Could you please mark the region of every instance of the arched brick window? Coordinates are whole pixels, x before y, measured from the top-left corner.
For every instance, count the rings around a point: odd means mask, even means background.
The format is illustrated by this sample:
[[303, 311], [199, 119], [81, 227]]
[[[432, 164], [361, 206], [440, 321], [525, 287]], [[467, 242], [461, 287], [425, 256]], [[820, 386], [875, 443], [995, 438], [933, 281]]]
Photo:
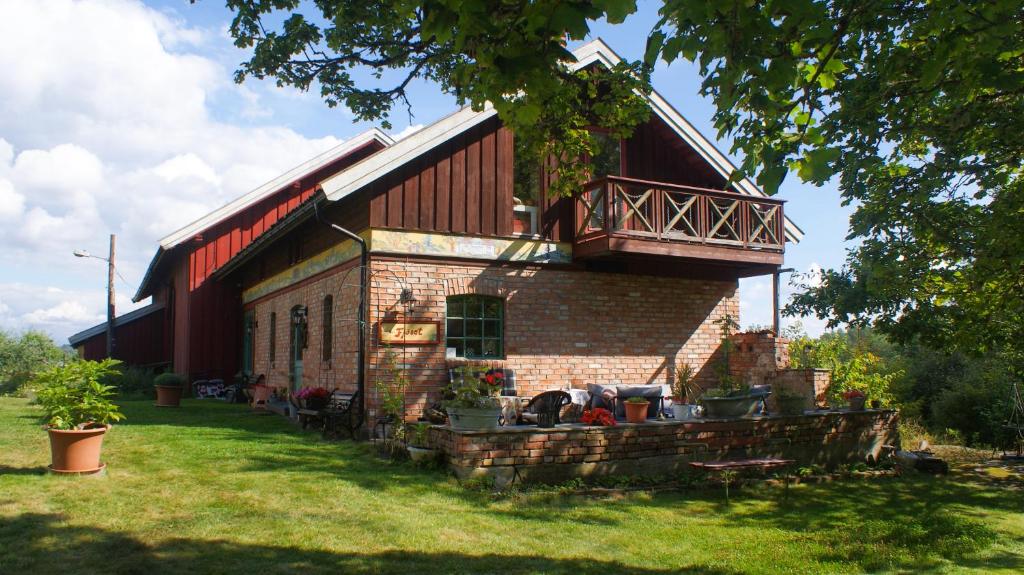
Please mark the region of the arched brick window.
[[276, 360], [276, 313], [271, 311], [270, 317], [270, 321], [268, 342], [269, 350], [268, 348], [269, 361], [272, 365]]
[[328, 295], [323, 299], [322, 316], [322, 360], [326, 362], [331, 360], [333, 353], [333, 296]]
[[498, 297], [478, 295], [459, 295], [447, 297], [446, 347], [455, 348], [457, 356], [470, 359], [496, 359], [504, 357], [503, 335], [504, 331], [504, 300]]

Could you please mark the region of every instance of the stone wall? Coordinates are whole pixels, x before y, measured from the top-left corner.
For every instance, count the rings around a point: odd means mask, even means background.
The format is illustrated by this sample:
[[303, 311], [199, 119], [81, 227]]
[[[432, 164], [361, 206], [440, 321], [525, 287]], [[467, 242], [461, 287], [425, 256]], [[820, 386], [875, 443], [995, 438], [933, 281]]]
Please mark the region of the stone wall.
[[490, 475], [502, 484], [516, 479], [528, 482], [560, 482], [571, 478], [604, 475], [654, 475], [678, 472], [686, 468], [689, 461], [703, 461], [772, 456], [796, 459], [798, 465], [819, 464], [827, 466], [864, 461], [870, 456], [877, 458], [884, 444], [897, 444], [897, 412], [889, 410], [868, 410], [860, 412], [823, 412], [811, 415], [727, 420], [706, 420], [687, 422], [651, 422], [643, 424], [621, 424], [613, 427], [563, 426], [555, 428], [517, 427], [486, 431], [454, 431], [444, 426], [434, 426], [431, 431], [432, 441], [444, 454], [452, 470], [461, 478]]
[[788, 347], [789, 342], [786, 338], [776, 337], [770, 332], [735, 333], [732, 338], [735, 347], [730, 358], [730, 372], [749, 385], [771, 384], [778, 371], [789, 368], [790, 363]]

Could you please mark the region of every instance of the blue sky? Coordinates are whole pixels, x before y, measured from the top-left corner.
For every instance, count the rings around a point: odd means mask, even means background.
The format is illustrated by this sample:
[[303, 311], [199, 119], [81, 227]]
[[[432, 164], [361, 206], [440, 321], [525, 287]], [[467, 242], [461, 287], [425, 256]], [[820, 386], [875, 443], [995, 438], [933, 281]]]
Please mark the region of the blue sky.
[[[252, 80], [240, 86], [232, 82], [232, 72], [244, 57], [225, 32], [231, 17], [220, 1], [204, 0], [192, 6], [186, 0], [41, 0], [31, 3], [0, 3], [0, 91], [0, 205], [0, 329], [42, 329], [59, 340], [103, 320], [105, 275], [102, 261], [73, 258], [74, 248], [104, 254], [108, 233], [118, 234], [120, 279], [117, 284], [119, 313], [132, 308], [130, 299], [156, 247], [158, 239], [306, 159], [368, 128], [341, 108], [330, 109], [316, 96]], [[807, 233], [802, 244], [787, 247], [787, 265], [800, 271], [841, 266], [850, 209], [842, 207], [835, 185], [813, 188], [790, 176], [781, 188], [788, 215]], [[653, 86], [678, 110], [726, 153], [730, 142], [715, 139], [711, 104], [698, 96], [699, 78], [693, 65], [679, 62], [656, 69]], [[641, 2], [641, 11], [620, 25], [593, 24], [592, 37], [601, 37], [624, 58], [640, 58], [646, 34], [656, 19], [656, 3]], [[414, 117], [410, 120], [403, 109], [392, 112], [393, 133], [427, 124], [455, 110], [455, 100], [429, 83], [417, 82], [410, 89]], [[768, 277], [741, 281], [741, 321], [744, 326], [771, 323], [771, 285]], [[805, 318], [802, 323], [813, 334], [822, 330], [820, 321]]]

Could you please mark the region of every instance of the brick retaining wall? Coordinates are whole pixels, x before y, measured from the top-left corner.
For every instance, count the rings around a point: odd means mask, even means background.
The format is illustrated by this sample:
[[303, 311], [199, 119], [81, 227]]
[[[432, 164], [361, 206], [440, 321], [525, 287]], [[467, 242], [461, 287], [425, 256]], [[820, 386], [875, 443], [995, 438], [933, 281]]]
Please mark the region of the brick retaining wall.
[[593, 427], [574, 424], [545, 429], [525, 426], [483, 431], [454, 431], [445, 426], [434, 426], [431, 431], [432, 442], [444, 453], [449, 465], [458, 477], [492, 476], [500, 485], [515, 480], [530, 482], [557, 482], [576, 477], [603, 475], [654, 475], [680, 472], [692, 460], [713, 460], [771, 456], [796, 459], [800, 465], [819, 464], [827, 466], [864, 461], [870, 456], [877, 458], [883, 445], [897, 443], [897, 412], [890, 410], [867, 410], [860, 412], [826, 412], [797, 416], [771, 416], [749, 419], [650, 422], [643, 424], [620, 424], [614, 427]]

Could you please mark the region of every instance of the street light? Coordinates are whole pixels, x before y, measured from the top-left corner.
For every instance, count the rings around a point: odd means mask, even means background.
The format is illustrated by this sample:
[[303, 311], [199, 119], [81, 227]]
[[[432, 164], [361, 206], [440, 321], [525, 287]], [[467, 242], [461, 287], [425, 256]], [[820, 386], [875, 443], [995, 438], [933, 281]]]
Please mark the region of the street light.
[[107, 262], [108, 266], [108, 284], [107, 288], [108, 294], [106, 336], [106, 354], [109, 359], [113, 355], [114, 339], [115, 295], [114, 291], [115, 257], [115, 234], [110, 235], [109, 253], [108, 257], [95, 256], [84, 250], [75, 250], [73, 253], [74, 257], [99, 259]]

